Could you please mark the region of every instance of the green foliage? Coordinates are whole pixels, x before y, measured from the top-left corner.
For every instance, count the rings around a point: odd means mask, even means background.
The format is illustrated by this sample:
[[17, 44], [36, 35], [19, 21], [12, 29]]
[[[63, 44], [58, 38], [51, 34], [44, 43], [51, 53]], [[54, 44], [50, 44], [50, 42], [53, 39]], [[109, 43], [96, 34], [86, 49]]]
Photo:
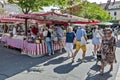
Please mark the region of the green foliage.
[[[111, 18], [110, 14], [97, 4], [93, 3], [90, 3], [84, 0], [85, 1], [81, 0], [72, 0], [74, 1], [73, 4], [74, 5], [77, 4], [82, 6], [81, 7], [81, 8], [78, 9], [77, 7], [79, 6], [76, 6], [77, 10], [77, 12], [74, 7], [74, 6], [73, 7], [74, 8], [73, 10], [72, 13], [74, 15], [86, 18], [91, 19], [96, 19], [102, 21], [108, 21], [112, 20], [112, 16]], [[72, 8], [72, 6], [72, 5], [69, 4], [70, 0], [55, 0], [55, 5], [57, 5], [62, 9], [67, 9], [68, 10], [71, 6]], [[68, 12], [70, 12], [69, 10]]]
[[78, 10], [80, 11], [76, 13], [73, 13], [78, 16], [90, 19], [96, 19], [102, 21], [108, 21], [112, 20], [112, 18], [109, 13], [102, 8], [98, 5], [94, 3], [84, 2], [82, 4], [82, 9]]
[[28, 13], [31, 11], [40, 11], [38, 10], [42, 9], [43, 6], [48, 6], [52, 4], [53, 2], [53, 0], [8, 0], [8, 2], [12, 4], [16, 4], [22, 8], [23, 13], [27, 14]]
[[[74, 15], [90, 19], [96, 19], [102, 21], [108, 21], [112, 20], [112, 18], [108, 13], [107, 11], [106, 11], [98, 5], [97, 4], [93, 4], [85, 1], [84, 2], [80, 2], [84, 0], [8, 0], [9, 3], [16, 4], [22, 8], [23, 13], [27, 14], [28, 13], [34, 11], [40, 11], [38, 10], [42, 9], [43, 6], [51, 6], [51, 5], [55, 6], [59, 6], [62, 11], [62, 9], [64, 10], [69, 8], [76, 4], [80, 4], [82, 8], [80, 8], [76, 11], [74, 12], [73, 10], [72, 14], [74, 14]], [[68, 2], [73, 1], [73, 5], [72, 5]]]
[[77, 3], [80, 3], [81, 0], [54, 0], [53, 6], [54, 5], [59, 6], [61, 8], [67, 8], [73, 6], [69, 3], [72, 2], [73, 2], [73, 5]]
[[[58, 6], [62, 9], [63, 9], [67, 8], [71, 6], [69, 3], [69, 2], [73, 0], [8, 0], [8, 2], [12, 4], [16, 4], [22, 8], [23, 13], [27, 14], [28, 13], [31, 11], [39, 11], [39, 10], [43, 8], [41, 7], [48, 6], [52, 6], [53, 5]], [[79, 2], [81, 0], [74, 0], [74, 3], [72, 4], [75, 4]]]

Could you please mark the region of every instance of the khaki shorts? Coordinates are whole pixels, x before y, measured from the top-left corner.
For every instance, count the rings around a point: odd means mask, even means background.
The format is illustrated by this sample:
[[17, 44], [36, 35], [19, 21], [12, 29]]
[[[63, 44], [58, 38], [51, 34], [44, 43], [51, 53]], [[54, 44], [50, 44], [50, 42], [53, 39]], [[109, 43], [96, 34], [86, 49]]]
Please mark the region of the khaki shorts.
[[80, 41], [77, 41], [76, 44], [76, 49], [78, 52], [81, 48], [83, 50], [81, 51], [86, 51], [87, 50], [86, 45], [82, 46], [80, 45]]

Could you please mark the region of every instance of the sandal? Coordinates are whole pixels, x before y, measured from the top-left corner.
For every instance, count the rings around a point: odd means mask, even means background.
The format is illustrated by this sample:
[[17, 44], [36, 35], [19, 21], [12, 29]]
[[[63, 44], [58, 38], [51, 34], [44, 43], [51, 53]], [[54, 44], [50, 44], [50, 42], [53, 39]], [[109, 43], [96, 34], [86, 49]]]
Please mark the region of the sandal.
[[113, 71], [113, 68], [110, 68], [109, 72], [110, 70], [110, 72]]
[[100, 72], [100, 75], [103, 75], [103, 72]]
[[103, 75], [103, 71], [101, 69], [100, 74], [101, 75]]
[[66, 57], [69, 59], [72, 57], [68, 56]]
[[72, 63], [74, 63], [74, 57], [72, 60]]

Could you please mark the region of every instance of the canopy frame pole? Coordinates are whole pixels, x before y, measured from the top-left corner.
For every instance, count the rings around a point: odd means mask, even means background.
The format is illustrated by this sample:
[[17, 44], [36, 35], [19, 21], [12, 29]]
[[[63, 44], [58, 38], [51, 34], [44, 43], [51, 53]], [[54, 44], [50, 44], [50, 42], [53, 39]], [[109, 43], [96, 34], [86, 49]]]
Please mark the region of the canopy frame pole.
[[25, 18], [25, 34], [27, 37], [28, 31], [28, 26], [27, 28], [28, 24], [27, 25], [28, 18]]

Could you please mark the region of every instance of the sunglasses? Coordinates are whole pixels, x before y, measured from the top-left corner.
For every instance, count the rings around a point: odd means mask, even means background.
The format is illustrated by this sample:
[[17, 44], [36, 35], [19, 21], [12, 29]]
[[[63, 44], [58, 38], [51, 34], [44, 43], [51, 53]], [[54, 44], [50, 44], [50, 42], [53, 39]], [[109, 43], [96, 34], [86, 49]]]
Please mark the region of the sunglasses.
[[106, 32], [106, 34], [113, 34], [110, 32]]

